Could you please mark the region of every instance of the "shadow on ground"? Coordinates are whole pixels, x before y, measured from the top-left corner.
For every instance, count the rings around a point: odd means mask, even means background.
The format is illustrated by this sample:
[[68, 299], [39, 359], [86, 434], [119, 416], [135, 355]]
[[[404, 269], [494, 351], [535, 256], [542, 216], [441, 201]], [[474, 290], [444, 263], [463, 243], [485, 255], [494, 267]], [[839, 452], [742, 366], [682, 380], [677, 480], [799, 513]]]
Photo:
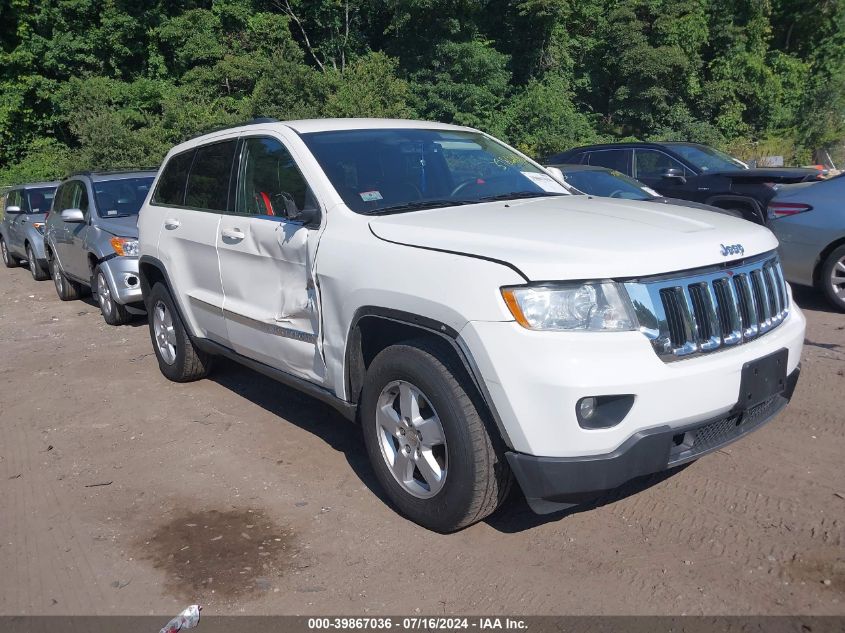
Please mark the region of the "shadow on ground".
[[[342, 453], [357, 476], [368, 489], [386, 505], [391, 506], [372, 471], [358, 426], [350, 422], [329, 406], [228, 359], [217, 358], [214, 370], [209, 379], [260, 406], [267, 411], [290, 422], [320, 438], [335, 450]], [[529, 507], [521, 491], [515, 485], [508, 499], [499, 510], [485, 521], [499, 532], [514, 533], [533, 528], [577, 513], [591, 510], [628, 497], [657, 484], [683, 470], [686, 465], [665, 472], [636, 479], [615, 490], [577, 506], [554, 514], [537, 515]]]
[[794, 301], [803, 309], [825, 312], [833, 314], [843, 314], [833, 306], [826, 298], [822, 291], [809, 287], [796, 285], [792, 284], [791, 287]]

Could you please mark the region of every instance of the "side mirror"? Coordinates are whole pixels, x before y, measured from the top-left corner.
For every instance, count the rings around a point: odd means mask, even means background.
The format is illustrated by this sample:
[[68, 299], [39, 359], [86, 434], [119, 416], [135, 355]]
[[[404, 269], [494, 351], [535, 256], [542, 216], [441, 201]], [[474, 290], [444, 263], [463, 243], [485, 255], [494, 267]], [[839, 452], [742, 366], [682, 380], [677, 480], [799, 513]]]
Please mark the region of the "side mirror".
[[5, 211], [10, 214], [17, 214], [21, 213], [21, 207], [16, 205], [12, 205], [14, 206], [10, 206], [6, 207]]
[[663, 173], [663, 178], [667, 180], [672, 180], [676, 181], [681, 184], [686, 184], [686, 179], [682, 170], [675, 168], [667, 168]]
[[565, 177], [561, 169], [556, 167], [548, 166], [544, 168], [556, 180], [561, 183], [565, 183], [566, 181]]
[[70, 223], [84, 223], [85, 221], [83, 212], [79, 209], [75, 208], [66, 209], [61, 212], [60, 216], [63, 222]]
[[316, 207], [310, 207], [302, 210], [292, 217], [288, 218], [296, 222], [302, 222], [303, 226], [308, 227], [315, 227], [319, 225], [320, 217], [320, 210]]

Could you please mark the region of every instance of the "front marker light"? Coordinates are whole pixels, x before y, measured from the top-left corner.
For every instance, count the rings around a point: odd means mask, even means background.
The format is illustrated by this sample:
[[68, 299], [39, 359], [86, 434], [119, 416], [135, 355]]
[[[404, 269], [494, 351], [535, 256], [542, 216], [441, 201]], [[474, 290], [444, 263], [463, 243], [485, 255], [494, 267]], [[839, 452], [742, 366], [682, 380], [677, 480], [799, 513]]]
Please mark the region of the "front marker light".
[[113, 249], [118, 256], [139, 256], [138, 240], [134, 239], [119, 237], [111, 238], [110, 243]]
[[41, 222], [35, 222], [34, 221], [33, 226], [41, 235], [44, 235], [45, 231], [45, 223]]
[[589, 282], [591, 283], [532, 285], [504, 287], [501, 291], [506, 304], [517, 322], [524, 328], [534, 330], [585, 331], [626, 331], [638, 329], [637, 321], [624, 288], [619, 284], [612, 282]]

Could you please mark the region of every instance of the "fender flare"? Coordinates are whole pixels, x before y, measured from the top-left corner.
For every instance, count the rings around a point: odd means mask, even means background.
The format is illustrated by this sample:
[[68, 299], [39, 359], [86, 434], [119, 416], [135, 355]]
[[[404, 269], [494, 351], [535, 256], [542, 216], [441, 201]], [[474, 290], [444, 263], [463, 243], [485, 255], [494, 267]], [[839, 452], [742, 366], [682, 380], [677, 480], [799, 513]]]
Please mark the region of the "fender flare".
[[358, 308], [354, 314], [347, 333], [343, 367], [343, 384], [348, 399], [355, 403], [357, 399], [357, 391], [354, 386], [356, 380], [362, 381], [365, 370], [362, 365], [360, 345], [359, 323], [364, 319], [372, 318], [395, 323], [418, 330], [423, 333], [436, 336], [448, 344], [455, 353], [488, 411], [508, 449], [512, 449], [513, 445], [510, 439], [490, 393], [469, 348], [454, 328], [437, 320], [425, 316], [385, 307], [368, 305]]
[[704, 203], [719, 207], [720, 203], [729, 202], [733, 202], [748, 206], [756, 213], [761, 221], [765, 224], [765, 210], [759, 201], [753, 197], [735, 194], [718, 194], [710, 197]]

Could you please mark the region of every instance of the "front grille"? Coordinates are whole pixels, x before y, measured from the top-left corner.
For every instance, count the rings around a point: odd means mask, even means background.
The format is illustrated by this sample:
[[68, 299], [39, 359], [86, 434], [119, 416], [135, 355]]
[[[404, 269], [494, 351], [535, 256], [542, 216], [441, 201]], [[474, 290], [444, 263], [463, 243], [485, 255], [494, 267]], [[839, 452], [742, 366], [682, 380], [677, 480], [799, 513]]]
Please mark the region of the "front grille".
[[740, 345], [769, 331], [785, 320], [789, 310], [787, 289], [777, 255], [771, 253], [737, 265], [697, 273], [693, 271], [674, 276], [643, 280], [626, 284], [643, 331], [650, 339], [657, 354], [667, 362], [716, 351], [731, 346]]

